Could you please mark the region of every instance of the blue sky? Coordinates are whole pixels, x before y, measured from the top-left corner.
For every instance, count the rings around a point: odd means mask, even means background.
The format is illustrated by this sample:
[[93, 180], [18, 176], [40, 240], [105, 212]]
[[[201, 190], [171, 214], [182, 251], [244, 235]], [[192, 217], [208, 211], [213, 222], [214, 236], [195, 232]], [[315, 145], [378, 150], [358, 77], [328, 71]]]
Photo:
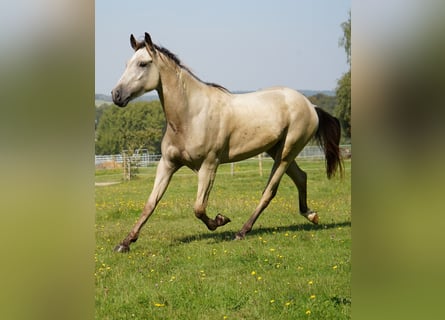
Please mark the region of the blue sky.
[[144, 32], [149, 32], [154, 42], [171, 50], [202, 80], [221, 84], [231, 90], [255, 90], [271, 86], [282, 85], [297, 89], [334, 90], [338, 79], [348, 70], [344, 48], [337, 46], [343, 34], [340, 24], [347, 20], [351, 4], [351, 0], [275, 0], [234, 0], [216, 1], [194, 0], [183, 1], [177, 0], [150, 1], [96, 0], [95, 17], [96, 30], [95, 87], [96, 93], [109, 94], [125, 69], [125, 63], [133, 53], [129, 43], [129, 37], [132, 32], [136, 38], [143, 38]]

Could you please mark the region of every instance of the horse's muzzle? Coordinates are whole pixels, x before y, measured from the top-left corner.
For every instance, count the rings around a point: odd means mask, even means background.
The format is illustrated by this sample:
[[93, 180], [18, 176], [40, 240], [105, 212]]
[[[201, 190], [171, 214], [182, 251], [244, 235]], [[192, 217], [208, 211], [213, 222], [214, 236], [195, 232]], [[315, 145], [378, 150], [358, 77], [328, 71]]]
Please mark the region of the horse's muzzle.
[[128, 97], [124, 97], [122, 94], [121, 90], [120, 90], [117, 88], [116, 88], [111, 91], [113, 101], [117, 106], [121, 107], [125, 107], [128, 103], [130, 100], [130, 98]]

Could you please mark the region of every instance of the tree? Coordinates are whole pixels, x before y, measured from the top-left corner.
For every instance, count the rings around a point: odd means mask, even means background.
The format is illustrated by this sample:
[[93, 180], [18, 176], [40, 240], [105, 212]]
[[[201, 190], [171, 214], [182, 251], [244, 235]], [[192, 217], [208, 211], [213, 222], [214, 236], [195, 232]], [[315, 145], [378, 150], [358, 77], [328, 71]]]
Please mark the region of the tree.
[[322, 93], [318, 93], [316, 94], [308, 97], [308, 98], [313, 104], [318, 106], [322, 108], [324, 110], [332, 114], [337, 103], [336, 101], [336, 97], [334, 96], [330, 96]]
[[126, 108], [122, 109], [115, 106], [104, 108], [97, 127], [96, 154], [116, 154], [120, 153], [124, 150], [129, 150], [131, 154], [135, 150], [144, 148], [153, 153], [160, 153], [160, 147], [165, 121], [161, 106], [159, 101], [153, 101], [149, 102], [137, 102], [129, 104]]
[[351, 136], [351, 14], [349, 11], [349, 16], [348, 20], [342, 23], [341, 26], [343, 30], [344, 36], [339, 40], [339, 45], [344, 47], [347, 57], [347, 61], [349, 65], [349, 71], [344, 74], [338, 81], [336, 90], [337, 104], [335, 108], [335, 115], [339, 118], [342, 125], [343, 131], [345, 138], [349, 140]]
[[344, 34], [343, 38], [340, 39], [339, 44], [339, 45], [344, 47], [347, 57], [347, 61], [350, 65], [351, 61], [351, 13], [349, 10], [349, 14], [348, 21], [343, 22], [341, 25]]
[[350, 70], [346, 73], [339, 79], [338, 84], [336, 91], [337, 101], [337, 105], [335, 109], [335, 115], [339, 118], [342, 125], [343, 133], [346, 138], [350, 139], [351, 135], [351, 72]]

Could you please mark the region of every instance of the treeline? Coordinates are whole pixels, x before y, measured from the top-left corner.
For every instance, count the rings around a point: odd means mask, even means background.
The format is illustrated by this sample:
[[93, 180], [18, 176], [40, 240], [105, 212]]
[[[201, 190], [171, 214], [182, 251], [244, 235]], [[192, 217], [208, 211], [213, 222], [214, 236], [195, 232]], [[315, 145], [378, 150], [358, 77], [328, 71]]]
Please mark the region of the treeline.
[[95, 151], [97, 155], [108, 154], [118, 154], [125, 150], [133, 151], [140, 149], [146, 149], [151, 153], [160, 153], [160, 145], [164, 130], [165, 123], [165, 119], [160, 102], [158, 101], [145, 102], [144, 101], [131, 103], [125, 108], [120, 108], [112, 104], [103, 104], [100, 106], [96, 106], [96, 132]]
[[[146, 149], [151, 153], [159, 154], [162, 137], [165, 129], [165, 119], [159, 99], [150, 102], [144, 101], [131, 103], [125, 108], [120, 108], [112, 104], [105, 103], [96, 107], [96, 136], [95, 151], [97, 155], [110, 154], [118, 154], [125, 150], [133, 151], [140, 149]], [[315, 95], [308, 97], [311, 102], [319, 106], [332, 114], [335, 114], [336, 101], [336, 97], [320, 93]]]
[[335, 96], [330, 96], [320, 93], [307, 97], [314, 105], [321, 107], [324, 110], [328, 112], [333, 115], [335, 115], [335, 111], [336, 103], [337, 100]]

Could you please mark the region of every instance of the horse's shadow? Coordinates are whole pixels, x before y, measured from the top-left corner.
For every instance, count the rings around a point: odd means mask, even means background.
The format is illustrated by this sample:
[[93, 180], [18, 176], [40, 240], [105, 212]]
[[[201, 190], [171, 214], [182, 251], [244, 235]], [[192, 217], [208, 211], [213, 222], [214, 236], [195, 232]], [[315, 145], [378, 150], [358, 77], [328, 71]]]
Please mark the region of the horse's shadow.
[[[351, 227], [351, 221], [343, 221], [345, 222], [333, 223], [321, 224], [317, 225], [306, 223], [286, 226], [276, 227], [260, 227], [251, 231], [246, 237], [259, 236], [266, 234], [305, 231], [321, 230], [332, 229], [340, 227]], [[230, 241], [234, 240], [235, 233], [232, 231], [221, 231], [223, 232], [207, 233], [202, 233], [181, 237], [174, 239], [174, 243], [188, 243], [196, 241], [208, 240], [212, 240], [216, 243]]]

